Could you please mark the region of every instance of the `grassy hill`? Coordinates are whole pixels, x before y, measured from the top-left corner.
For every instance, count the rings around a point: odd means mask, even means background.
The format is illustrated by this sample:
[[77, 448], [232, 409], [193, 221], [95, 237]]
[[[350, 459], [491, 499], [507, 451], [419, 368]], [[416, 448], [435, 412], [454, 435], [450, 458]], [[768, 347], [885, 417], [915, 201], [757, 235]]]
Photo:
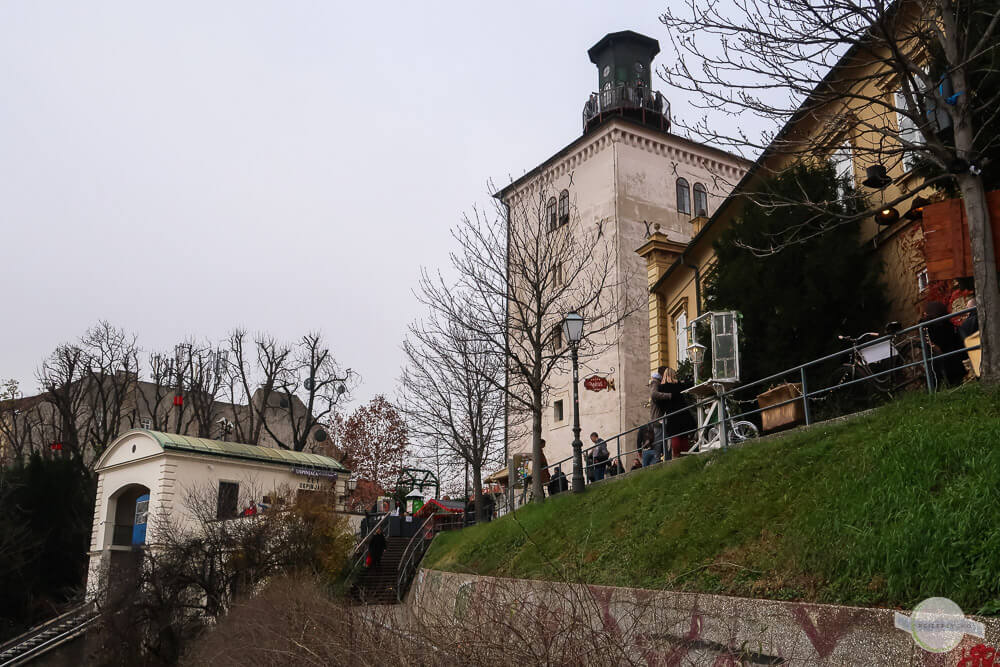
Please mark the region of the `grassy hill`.
[[931, 595], [950, 597], [968, 613], [1000, 615], [1000, 393], [971, 386], [933, 396], [912, 395], [865, 417], [833, 425], [823, 425], [723, 453], [689, 457], [659, 468], [640, 471], [625, 479], [591, 487], [582, 495], [563, 494], [492, 523], [437, 537], [425, 560], [424, 567], [501, 576], [574, 580], [597, 584], [698, 591], [767, 598], [910, 608]]

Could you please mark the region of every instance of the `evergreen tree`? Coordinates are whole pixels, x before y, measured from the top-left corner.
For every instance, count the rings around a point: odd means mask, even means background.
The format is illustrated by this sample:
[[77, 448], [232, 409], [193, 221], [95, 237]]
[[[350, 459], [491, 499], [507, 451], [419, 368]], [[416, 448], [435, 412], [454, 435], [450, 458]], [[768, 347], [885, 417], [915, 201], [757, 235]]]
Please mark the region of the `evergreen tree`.
[[[758, 379], [843, 348], [837, 334], [857, 335], [863, 331], [881, 330], [887, 303], [880, 277], [882, 265], [870, 247], [860, 245], [860, 221], [843, 222], [837, 215], [848, 212], [834, 206], [826, 219], [816, 219], [815, 208], [793, 203], [804, 196], [810, 201], [851, 200], [841, 196], [845, 183], [838, 183], [832, 164], [809, 168], [798, 166], [772, 178], [758, 192], [746, 198], [742, 216], [715, 242], [717, 265], [706, 281], [706, 302], [711, 310], [736, 310], [742, 312], [741, 373], [744, 380]], [[759, 257], [746, 248], [767, 247], [769, 238], [804, 220], [825, 231], [802, 243], [786, 247], [775, 254]]]

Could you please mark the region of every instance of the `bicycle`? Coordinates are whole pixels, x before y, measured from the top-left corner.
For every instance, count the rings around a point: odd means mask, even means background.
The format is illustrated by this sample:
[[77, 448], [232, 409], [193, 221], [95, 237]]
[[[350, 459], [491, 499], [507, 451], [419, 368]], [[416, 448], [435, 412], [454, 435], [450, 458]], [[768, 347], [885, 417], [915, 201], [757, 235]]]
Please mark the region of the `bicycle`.
[[[707, 408], [699, 408], [701, 426], [695, 431], [696, 438], [687, 454], [699, 453], [722, 447], [719, 411], [722, 403], [721, 395], [710, 401]], [[757, 427], [753, 422], [745, 420], [734, 420], [727, 418], [726, 423], [727, 442], [730, 446], [758, 436], [759, 432]], [[730, 405], [730, 401], [726, 400], [725, 409], [727, 415], [733, 414], [734, 410]]]
[[[876, 332], [867, 332], [855, 337], [839, 335], [837, 339], [851, 343], [850, 358], [837, 372], [833, 388], [855, 381], [867, 379], [867, 381], [855, 383], [871, 387], [884, 397], [892, 398], [894, 393], [922, 379], [922, 369], [917, 362], [922, 358], [920, 338], [916, 336], [897, 337], [899, 326], [898, 322], [891, 322], [886, 326], [887, 336], [882, 336]], [[886, 368], [880, 370], [877, 366], [884, 366], [888, 362], [891, 372], [885, 373]]]

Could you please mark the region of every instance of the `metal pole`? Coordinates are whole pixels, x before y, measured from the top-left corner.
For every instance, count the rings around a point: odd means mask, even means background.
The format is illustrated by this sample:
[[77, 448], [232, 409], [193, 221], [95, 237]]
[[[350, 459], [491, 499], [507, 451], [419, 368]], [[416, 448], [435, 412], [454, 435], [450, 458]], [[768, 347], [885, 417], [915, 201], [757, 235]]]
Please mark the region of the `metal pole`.
[[934, 393], [934, 388], [932, 380], [931, 369], [927, 354], [927, 344], [925, 338], [926, 330], [922, 327], [918, 329], [920, 341], [920, 345], [922, 356], [922, 361], [925, 372], [925, 377], [928, 393]]
[[582, 463], [582, 443], [580, 439], [579, 404], [578, 354], [577, 349], [577, 344], [573, 343], [571, 347], [573, 374], [573, 402], [574, 418], [573, 427], [574, 439], [572, 443], [574, 462], [572, 481], [572, 492], [577, 493], [584, 492], [584, 483]]
[[806, 373], [805, 367], [800, 368], [801, 374], [802, 397], [805, 422], [807, 426], [811, 424], [811, 418], [808, 400], [808, 393]]
[[719, 406], [720, 428], [720, 440], [721, 448], [724, 450], [728, 448], [728, 435], [726, 425], [726, 419], [725, 390], [724, 387], [719, 395]]

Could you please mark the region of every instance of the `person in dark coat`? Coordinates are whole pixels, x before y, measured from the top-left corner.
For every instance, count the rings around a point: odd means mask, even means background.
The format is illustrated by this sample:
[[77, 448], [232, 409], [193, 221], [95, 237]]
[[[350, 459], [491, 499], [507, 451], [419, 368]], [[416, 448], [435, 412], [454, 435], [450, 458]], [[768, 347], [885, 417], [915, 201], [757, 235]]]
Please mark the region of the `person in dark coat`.
[[[949, 319], [943, 319], [925, 327], [932, 343], [940, 351], [935, 354], [944, 354], [965, 348], [964, 344], [956, 328]], [[966, 374], [963, 359], [968, 355], [960, 354], [956, 354], [943, 358], [934, 360], [934, 369], [939, 381], [944, 380], [949, 384], [954, 385], [960, 384]], [[943, 317], [949, 313], [948, 308], [942, 303], [938, 301], [932, 301], [926, 305], [922, 322], [933, 320]]]
[[382, 532], [382, 528], [380, 526], [369, 542], [369, 554], [372, 559], [372, 568], [377, 568], [386, 549], [387, 542]]
[[567, 478], [565, 474], [563, 474], [560, 467], [556, 467], [555, 472], [551, 477], [548, 486], [549, 495], [552, 496], [562, 492], [567, 491], [569, 487]]
[[679, 458], [682, 452], [686, 452], [690, 447], [690, 438], [694, 435], [693, 431], [696, 427], [696, 422], [688, 406], [688, 401], [682, 392], [694, 386], [692, 382], [678, 382], [676, 376], [676, 372], [671, 368], [666, 368], [664, 381], [659, 388], [660, 392], [667, 393], [671, 396], [666, 405], [668, 439], [672, 458]]

